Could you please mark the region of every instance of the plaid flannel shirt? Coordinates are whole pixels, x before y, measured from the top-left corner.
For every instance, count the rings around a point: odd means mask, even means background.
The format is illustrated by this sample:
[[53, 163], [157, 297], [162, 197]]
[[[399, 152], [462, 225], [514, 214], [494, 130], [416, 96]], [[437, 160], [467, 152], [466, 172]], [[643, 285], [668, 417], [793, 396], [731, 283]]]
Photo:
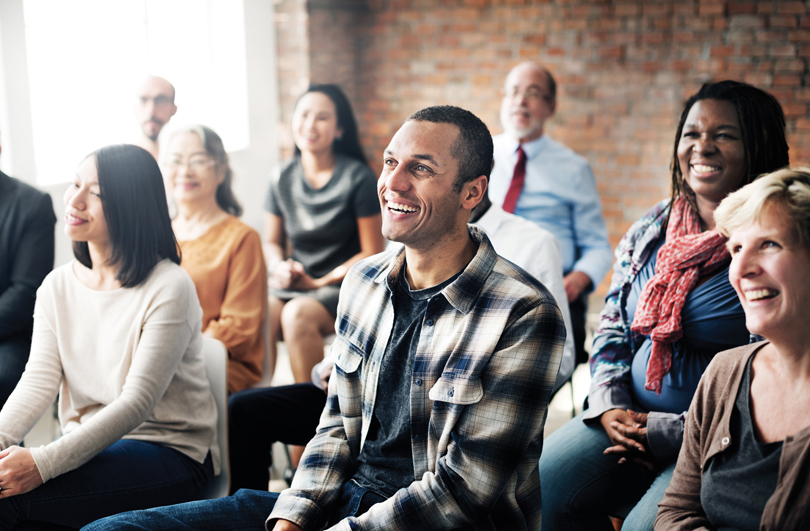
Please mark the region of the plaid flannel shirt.
[[[429, 300], [424, 316], [411, 383], [410, 404], [414, 482], [361, 516], [344, 519], [332, 529], [405, 530], [424, 529], [539, 530], [541, 511], [538, 467], [548, 403], [561, 358], [565, 336], [564, 322], [552, 295], [527, 272], [496, 255], [487, 237], [477, 228], [469, 227], [470, 235], [479, 246], [475, 256], [458, 278]], [[308, 530], [322, 529], [344, 483], [352, 477], [371, 422], [381, 362], [393, 327], [394, 315], [393, 295], [404, 260], [404, 251], [373, 256], [355, 265], [343, 281], [332, 353], [337, 365], [329, 383], [328, 399], [315, 438], [308, 444], [291, 488], [281, 494], [268, 520], [268, 528], [280, 517]]]

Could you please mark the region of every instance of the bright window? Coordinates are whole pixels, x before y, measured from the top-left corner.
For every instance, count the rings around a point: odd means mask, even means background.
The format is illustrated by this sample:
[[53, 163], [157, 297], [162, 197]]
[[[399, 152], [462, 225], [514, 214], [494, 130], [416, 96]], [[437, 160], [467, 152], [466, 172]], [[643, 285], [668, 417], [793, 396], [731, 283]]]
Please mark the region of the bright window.
[[35, 157], [38, 184], [47, 185], [69, 180], [80, 160], [87, 154], [104, 145], [136, 141], [140, 130], [134, 116], [137, 88], [148, 74], [165, 77], [176, 87], [178, 111], [167, 128], [190, 123], [203, 123], [219, 133], [229, 151], [246, 149], [249, 143], [246, 66], [243, 1], [226, 0], [24, 0], [24, 9]]

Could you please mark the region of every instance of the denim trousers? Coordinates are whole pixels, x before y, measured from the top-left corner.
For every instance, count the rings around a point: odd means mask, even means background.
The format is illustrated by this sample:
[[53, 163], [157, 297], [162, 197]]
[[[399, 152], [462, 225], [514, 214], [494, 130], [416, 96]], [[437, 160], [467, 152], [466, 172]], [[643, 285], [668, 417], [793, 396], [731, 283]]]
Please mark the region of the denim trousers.
[[[280, 494], [263, 491], [242, 489], [233, 495], [218, 499], [193, 502], [141, 511], [134, 511], [103, 519], [86, 526], [83, 531], [261, 531]], [[386, 499], [350, 481], [344, 484], [340, 497], [330, 516], [327, 526], [334, 525], [345, 517], [361, 515], [373, 505]]]
[[77, 529], [97, 519], [124, 511], [198, 499], [213, 475], [213, 468], [210, 455], [202, 465], [175, 450], [159, 444], [130, 440], [120, 440], [80, 467], [54, 478], [25, 494], [0, 499], [0, 530], [9, 530], [22, 523], [50, 523]]
[[671, 463], [653, 472], [632, 463], [619, 464], [617, 455], [604, 455], [604, 450], [613, 445], [600, 423], [589, 425], [584, 423], [580, 414], [555, 432], [545, 440], [539, 464], [542, 498], [542, 530], [578, 530], [609, 531], [613, 528], [607, 516], [621, 514], [632, 508], [626, 518], [623, 527], [624, 531], [652, 531], [659, 504], [671, 479], [675, 463]]

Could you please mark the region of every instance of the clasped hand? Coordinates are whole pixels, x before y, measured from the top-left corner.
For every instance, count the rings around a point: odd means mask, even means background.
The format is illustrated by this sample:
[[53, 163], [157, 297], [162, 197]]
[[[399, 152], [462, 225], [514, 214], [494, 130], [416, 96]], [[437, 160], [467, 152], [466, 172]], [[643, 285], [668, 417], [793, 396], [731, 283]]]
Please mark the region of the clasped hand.
[[270, 286], [277, 289], [310, 290], [320, 287], [318, 282], [306, 273], [302, 264], [291, 259], [287, 259], [279, 263], [272, 272], [269, 279]]
[[5, 498], [16, 495], [24, 494], [31, 491], [43, 483], [40, 473], [29, 449], [16, 446], [12, 446], [0, 452], [0, 498]]
[[647, 443], [647, 423], [648, 413], [639, 413], [631, 410], [615, 409], [604, 413], [601, 417], [601, 423], [613, 445], [605, 450], [605, 454], [620, 455], [619, 463], [631, 462], [652, 470], [656, 469]]

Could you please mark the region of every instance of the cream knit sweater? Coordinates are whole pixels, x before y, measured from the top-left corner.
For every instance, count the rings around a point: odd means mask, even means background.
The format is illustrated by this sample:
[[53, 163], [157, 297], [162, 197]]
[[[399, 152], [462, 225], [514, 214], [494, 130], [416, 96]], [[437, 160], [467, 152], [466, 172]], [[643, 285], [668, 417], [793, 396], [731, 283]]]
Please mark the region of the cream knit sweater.
[[155, 266], [147, 279], [137, 287], [103, 291], [92, 290], [77, 279], [72, 262], [53, 271], [38, 290], [34, 316], [35, 320], [30, 357], [22, 378], [0, 413], [0, 450], [19, 442], [59, 394], [59, 415], [63, 436], [47, 445], [31, 449], [43, 482], [77, 468], [121, 438], [159, 443], [177, 450], [201, 463], [210, 450], [218, 474], [219, 450], [216, 438], [216, 408], [209, 386], [201, 353], [201, 330], [202, 314], [193, 282], [181, 268], [167, 259]]

